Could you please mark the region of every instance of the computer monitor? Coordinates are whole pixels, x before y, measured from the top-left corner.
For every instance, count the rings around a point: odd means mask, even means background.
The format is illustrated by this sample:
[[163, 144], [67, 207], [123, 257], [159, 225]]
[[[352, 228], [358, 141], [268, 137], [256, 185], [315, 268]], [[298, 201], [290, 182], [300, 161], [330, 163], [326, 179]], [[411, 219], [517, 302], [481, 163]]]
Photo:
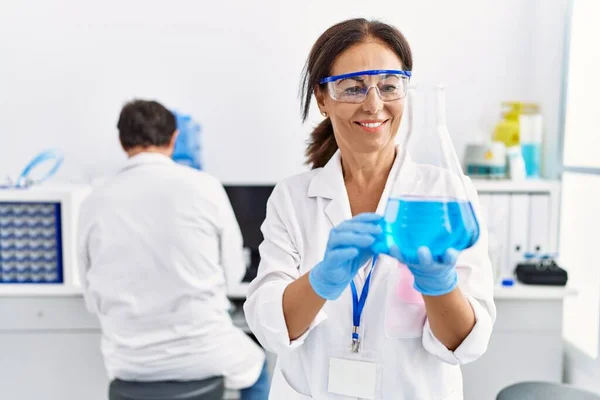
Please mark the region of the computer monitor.
[[251, 281], [256, 275], [260, 260], [258, 249], [263, 240], [263, 236], [260, 228], [266, 217], [266, 207], [267, 201], [274, 189], [274, 185], [223, 185], [230, 201], [243, 236], [244, 246], [250, 253], [250, 264], [247, 268], [247, 273], [243, 280], [245, 282]]

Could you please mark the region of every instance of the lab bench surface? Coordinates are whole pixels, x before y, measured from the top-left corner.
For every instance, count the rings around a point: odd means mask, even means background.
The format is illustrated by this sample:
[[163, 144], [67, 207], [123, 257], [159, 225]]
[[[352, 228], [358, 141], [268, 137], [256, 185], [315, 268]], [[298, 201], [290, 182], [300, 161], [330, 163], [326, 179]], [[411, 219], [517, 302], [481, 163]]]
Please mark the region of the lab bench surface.
[[567, 287], [559, 287], [528, 285], [517, 283], [511, 287], [496, 287], [494, 297], [497, 310], [497, 318], [487, 352], [477, 361], [463, 366], [464, 400], [495, 399], [500, 390], [514, 383], [524, 381], [541, 381], [562, 382], [564, 345], [562, 336], [563, 318], [563, 301], [566, 296], [576, 295], [576, 291]]
[[[78, 294], [33, 296], [21, 294], [17, 296], [4, 293], [0, 298], [0, 399], [80, 400], [106, 400], [109, 381], [106, 374], [100, 349], [101, 338], [99, 321], [87, 311], [82, 297]], [[234, 324], [245, 332], [251, 334], [243, 313], [242, 300], [233, 300], [232, 320]], [[235, 391], [227, 391], [225, 400], [239, 399], [239, 394]], [[274, 368], [275, 357], [267, 352], [267, 359], [270, 371]]]
[[[12, 399], [79, 400], [106, 400], [108, 383], [100, 350], [100, 328], [97, 319], [86, 310], [81, 295], [9, 295], [5, 293], [0, 297], [0, 373], [2, 379], [2, 398]], [[488, 350], [480, 359], [463, 367], [465, 400], [493, 399], [499, 390], [517, 381], [534, 380], [561, 381], [563, 364], [562, 307], [564, 297], [575, 293], [566, 288], [528, 286], [518, 284], [509, 288], [499, 287], [495, 290], [497, 318]], [[234, 306], [231, 314], [234, 324], [250, 334], [242, 309], [244, 293], [231, 300]], [[235, 392], [228, 392], [226, 399], [237, 399]], [[272, 355], [268, 355], [271, 370], [275, 360]]]

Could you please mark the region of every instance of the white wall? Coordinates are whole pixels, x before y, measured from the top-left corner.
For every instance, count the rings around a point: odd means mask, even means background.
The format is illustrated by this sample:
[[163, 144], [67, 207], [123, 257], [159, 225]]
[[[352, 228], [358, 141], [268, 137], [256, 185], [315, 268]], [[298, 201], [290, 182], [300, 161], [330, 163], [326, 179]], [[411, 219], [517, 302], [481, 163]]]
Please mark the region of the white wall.
[[567, 343], [565, 358], [565, 381], [600, 392], [600, 359], [597, 354], [600, 347], [600, 273], [595, 259], [596, 228], [600, 222], [600, 210], [597, 205], [600, 200], [600, 160], [597, 155], [600, 150], [600, 127], [598, 123], [598, 107], [597, 94], [600, 89], [600, 78], [597, 73], [600, 63], [600, 50], [595, 43], [600, 34], [597, 18], [600, 13], [600, 3], [596, 0], [574, 0], [573, 4], [568, 55], [568, 73], [566, 97], [563, 165], [564, 171], [562, 178], [563, 184], [560, 250], [561, 261], [568, 267], [569, 283], [578, 290], [578, 294], [566, 300], [564, 310], [564, 332]]
[[404, 32], [413, 47], [415, 79], [448, 82], [449, 127], [459, 154], [479, 130], [491, 130], [499, 115], [499, 101], [517, 99], [541, 102], [547, 117], [549, 165], [555, 161], [558, 113], [565, 0], [533, 0], [379, 1], [375, 6], [362, 0], [308, 1], [200, 1], [114, 0], [90, 2], [78, 0], [2, 1], [0, 9], [0, 175], [18, 173], [24, 162], [45, 146], [63, 148], [68, 157], [59, 177], [71, 180], [87, 180], [116, 170], [124, 158], [119, 149], [115, 124], [121, 105], [132, 97], [155, 98], [167, 106], [190, 113], [202, 123], [205, 168], [227, 182], [271, 182], [303, 170], [303, 150], [311, 127], [320, 117], [316, 114], [304, 127], [300, 121], [297, 94], [300, 73], [311, 45], [322, 31], [335, 22], [354, 16], [376, 17], [395, 24]]

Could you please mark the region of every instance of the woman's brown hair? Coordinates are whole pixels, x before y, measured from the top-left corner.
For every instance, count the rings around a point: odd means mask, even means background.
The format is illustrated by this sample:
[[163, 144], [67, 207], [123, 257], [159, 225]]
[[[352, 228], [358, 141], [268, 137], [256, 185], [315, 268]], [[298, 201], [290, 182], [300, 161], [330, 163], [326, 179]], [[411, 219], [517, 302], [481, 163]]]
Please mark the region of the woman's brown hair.
[[[302, 117], [303, 123], [307, 119], [309, 112], [312, 96], [320, 80], [331, 75], [331, 68], [337, 57], [347, 49], [370, 38], [378, 40], [388, 45], [398, 56], [402, 62], [405, 70], [412, 70], [412, 55], [409, 44], [403, 35], [397, 28], [379, 21], [371, 21], [361, 18], [341, 22], [327, 29], [318, 39], [312, 48], [303, 70], [301, 90], [302, 106]], [[326, 118], [314, 130], [311, 134], [306, 151], [307, 162], [313, 169], [323, 167], [330, 159], [338, 148], [334, 135], [333, 128], [330, 118]]]

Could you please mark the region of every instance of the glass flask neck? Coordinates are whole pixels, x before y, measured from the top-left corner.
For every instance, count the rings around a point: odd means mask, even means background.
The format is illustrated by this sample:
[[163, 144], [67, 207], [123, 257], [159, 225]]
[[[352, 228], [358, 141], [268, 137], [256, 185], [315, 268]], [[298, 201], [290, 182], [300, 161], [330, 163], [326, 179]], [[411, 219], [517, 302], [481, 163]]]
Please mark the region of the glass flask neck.
[[436, 124], [437, 128], [442, 127], [446, 128], [446, 97], [445, 90], [444, 86], [439, 85], [434, 88], [435, 99], [436, 103]]
[[424, 85], [420, 85], [408, 89], [407, 103], [408, 125], [411, 128], [423, 129], [442, 128], [447, 128], [446, 99], [446, 90], [444, 85], [438, 85], [432, 86]]

